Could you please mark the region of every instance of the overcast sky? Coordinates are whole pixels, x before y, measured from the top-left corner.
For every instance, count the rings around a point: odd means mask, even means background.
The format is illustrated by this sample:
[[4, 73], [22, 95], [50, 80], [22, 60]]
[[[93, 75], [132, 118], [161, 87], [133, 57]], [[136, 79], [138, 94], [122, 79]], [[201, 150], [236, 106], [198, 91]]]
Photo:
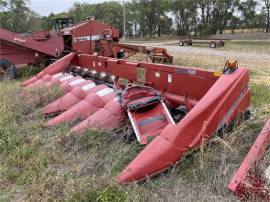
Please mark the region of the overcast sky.
[[43, 16], [45, 15], [49, 15], [51, 12], [58, 13], [65, 11], [66, 11], [76, 2], [80, 2], [80, 3], [84, 2], [91, 3], [98, 3], [106, 1], [104, 0], [30, 0], [29, 3], [31, 9], [39, 14]]

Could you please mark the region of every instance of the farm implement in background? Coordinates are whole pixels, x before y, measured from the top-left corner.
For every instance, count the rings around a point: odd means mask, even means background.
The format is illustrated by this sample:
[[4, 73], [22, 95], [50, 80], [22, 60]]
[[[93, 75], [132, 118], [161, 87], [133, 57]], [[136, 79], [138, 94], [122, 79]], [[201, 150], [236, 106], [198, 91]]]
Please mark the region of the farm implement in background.
[[75, 50], [79, 53], [90, 54], [95, 54], [101, 56], [116, 58], [121, 59], [125, 59], [138, 53], [144, 54], [150, 58], [151, 62], [156, 63], [173, 63], [173, 57], [167, 53], [166, 49], [162, 48], [150, 47], [119, 43], [120, 37], [119, 30], [113, 27], [99, 22], [95, 20], [89, 20], [64, 29], [63, 28], [60, 32], [64, 38], [66, 50], [65, 50], [68, 54], [71, 50]]
[[173, 57], [167, 53], [166, 49], [132, 45], [119, 43], [120, 35], [119, 30], [109, 25], [104, 24], [95, 20], [88, 20], [74, 25], [71, 18], [54, 19], [52, 22], [54, 30], [50, 31], [43, 31], [31, 33], [26, 36], [17, 34], [4, 29], [0, 28], [0, 75], [5, 76], [6, 75], [13, 79], [16, 75], [16, 68], [30, 64], [34, 64], [41, 67], [46, 67], [52, 61], [54, 61], [68, 54], [73, 51], [75, 52], [87, 54], [93, 54], [101, 56], [117, 58], [127, 58], [138, 53], [142, 53], [149, 57], [152, 62], [161, 63], [172, 63]]
[[182, 158], [185, 153], [196, 148], [204, 142], [230, 127], [235, 120], [241, 120], [249, 116], [250, 92], [248, 86], [249, 78], [248, 69], [237, 66], [236, 62], [227, 62], [222, 73], [180, 66], [139, 62], [94, 55], [70, 53], [49, 66], [34, 77], [22, 83], [27, 88], [35, 88], [39, 86], [45, 86], [49, 88], [54, 85], [60, 86], [65, 94], [42, 109], [43, 114], [59, 114], [44, 124], [47, 128], [76, 120], [82, 121], [73, 126], [71, 132], [75, 134], [81, 133], [88, 128], [107, 130], [112, 130], [127, 122], [129, 118], [135, 134], [140, 144], [146, 144], [145, 148], [137, 156], [121, 173], [117, 178], [118, 183], [126, 183], [145, 179], [164, 171]]
[[213, 48], [224, 47], [225, 44], [224, 39], [211, 39], [195, 38], [189, 38], [187, 39], [183, 39], [179, 41], [178, 45], [181, 46], [191, 46], [195, 44], [204, 44], [209, 45], [210, 48]]
[[113, 49], [115, 49], [117, 53], [121, 52], [122, 51], [124, 52], [123, 59], [126, 59], [138, 53], [140, 53], [144, 54], [149, 57], [150, 61], [153, 63], [164, 63], [171, 64], [173, 61], [173, 56], [172, 56], [168, 53], [166, 49], [162, 48], [152, 47], [148, 47], [139, 45], [135, 45], [119, 43], [115, 43], [114, 45], [113, 43]]
[[30, 36], [25, 36], [14, 33], [4, 29], [0, 27], [0, 44], [1, 42], [0, 49], [0, 77], [6, 75], [12, 78], [16, 78], [16, 67], [19, 67], [25, 64], [33, 63], [37, 65], [45, 64], [48, 58], [56, 58], [60, 56], [64, 48], [63, 39], [62, 37], [58, 35], [55, 31], [44, 31], [32, 33]]
[[[269, 186], [270, 178], [270, 167], [264, 170], [262, 163], [265, 151], [269, 144], [270, 138], [270, 119], [269, 119], [258, 136], [241, 165], [230, 182], [228, 186], [229, 190], [233, 192], [241, 199], [245, 200], [250, 199], [252, 200], [260, 198], [266, 201], [270, 200]], [[267, 159], [268, 164], [269, 166], [269, 159]]]

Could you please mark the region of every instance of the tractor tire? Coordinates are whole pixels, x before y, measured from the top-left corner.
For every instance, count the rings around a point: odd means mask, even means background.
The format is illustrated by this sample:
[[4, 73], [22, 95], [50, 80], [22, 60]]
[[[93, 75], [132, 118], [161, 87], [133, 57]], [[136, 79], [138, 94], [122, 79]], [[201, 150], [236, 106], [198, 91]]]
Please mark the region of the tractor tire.
[[184, 46], [184, 43], [181, 39], [179, 42], [179, 46]]
[[17, 74], [17, 70], [14, 64], [7, 60], [3, 60], [5, 59], [1, 60], [0, 61], [0, 80], [7, 79], [11, 79], [9, 80], [15, 79]]
[[217, 46], [216, 42], [211, 42], [210, 44], [210, 48], [216, 48]]
[[245, 111], [244, 116], [244, 120], [249, 120], [251, 116], [251, 112], [252, 111], [249, 110]]

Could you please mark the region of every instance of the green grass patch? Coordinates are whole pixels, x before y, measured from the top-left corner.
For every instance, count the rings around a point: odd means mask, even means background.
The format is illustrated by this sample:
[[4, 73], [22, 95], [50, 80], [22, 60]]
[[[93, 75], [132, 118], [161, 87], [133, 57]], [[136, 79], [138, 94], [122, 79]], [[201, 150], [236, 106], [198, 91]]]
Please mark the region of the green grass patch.
[[270, 41], [227, 41], [229, 42], [225, 42], [225, 46], [219, 49], [220, 50], [232, 51], [245, 52], [258, 53], [262, 53], [266, 54], [270, 52]]
[[252, 97], [252, 105], [257, 108], [263, 108], [267, 107], [270, 108], [270, 86], [269, 86], [265, 84], [259, 84], [261, 85], [255, 84], [251, 84], [250, 87], [251, 87]]
[[78, 192], [74, 194], [71, 201], [78, 201], [85, 202], [89, 201], [94, 202], [121, 202], [125, 201], [127, 193], [119, 189], [118, 187], [114, 186], [106, 186], [104, 187], [99, 187], [98, 189], [89, 191], [86, 193], [82, 193]]
[[41, 68], [31, 65], [29, 65], [22, 68], [19, 68], [17, 71], [17, 78], [21, 80], [25, 80], [25, 79], [35, 75], [41, 71]]

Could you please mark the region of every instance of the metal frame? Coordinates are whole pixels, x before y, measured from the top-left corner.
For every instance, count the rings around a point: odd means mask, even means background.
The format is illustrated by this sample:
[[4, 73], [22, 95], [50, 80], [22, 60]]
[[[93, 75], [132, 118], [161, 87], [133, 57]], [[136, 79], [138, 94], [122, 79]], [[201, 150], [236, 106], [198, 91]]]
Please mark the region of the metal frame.
[[263, 158], [265, 150], [269, 143], [270, 139], [270, 118], [263, 128], [246, 156], [234, 176], [231, 180], [228, 186], [228, 189], [235, 193], [239, 197], [245, 199], [252, 197], [259, 197], [264, 198], [270, 200], [269, 191], [264, 179], [255, 177], [252, 173], [252, 169], [259, 165], [261, 159]]

